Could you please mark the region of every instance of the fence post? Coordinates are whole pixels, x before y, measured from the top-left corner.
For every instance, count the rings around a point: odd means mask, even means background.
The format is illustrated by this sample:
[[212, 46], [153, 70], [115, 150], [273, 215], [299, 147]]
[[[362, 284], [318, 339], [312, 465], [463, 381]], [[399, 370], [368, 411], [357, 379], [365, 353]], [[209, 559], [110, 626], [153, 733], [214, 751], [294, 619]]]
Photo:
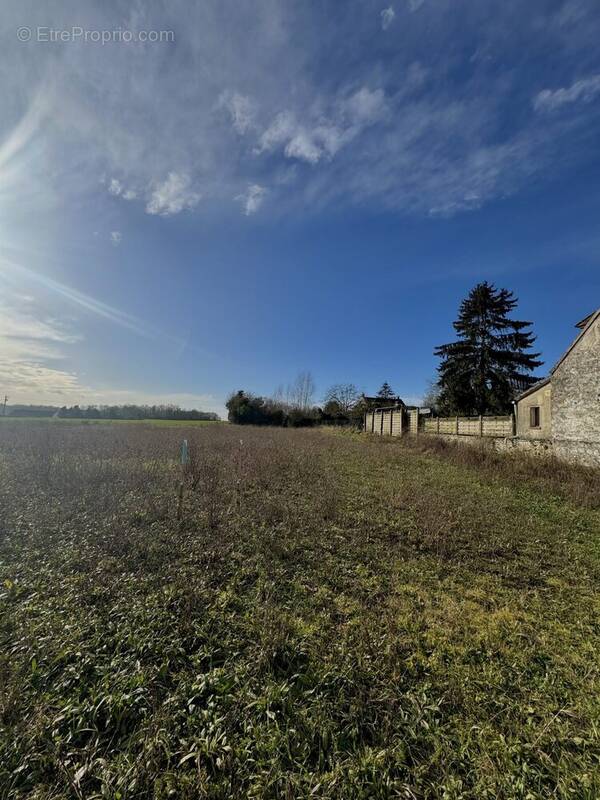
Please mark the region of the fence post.
[[481, 413], [479, 416], [479, 436], [482, 437], [483, 437], [483, 416]]
[[437, 433], [439, 436], [440, 430], [440, 418], [438, 415], [437, 420]]
[[380, 435], [383, 435], [383, 428], [384, 420], [384, 416], [383, 412], [380, 412], [381, 421], [380, 424]]
[[390, 413], [390, 436], [394, 435], [393, 434], [393, 408]]
[[455, 425], [455, 433], [457, 437], [459, 434], [459, 418], [460, 417], [456, 416]]

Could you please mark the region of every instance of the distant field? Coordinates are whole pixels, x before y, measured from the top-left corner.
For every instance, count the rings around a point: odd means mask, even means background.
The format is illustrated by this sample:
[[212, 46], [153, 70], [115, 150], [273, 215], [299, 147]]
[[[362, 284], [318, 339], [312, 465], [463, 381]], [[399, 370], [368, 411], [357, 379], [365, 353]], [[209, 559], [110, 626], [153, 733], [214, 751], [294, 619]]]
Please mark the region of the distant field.
[[210, 420], [172, 420], [152, 419], [136, 420], [114, 419], [73, 419], [57, 417], [21, 417], [9, 415], [5, 417], [0, 414], [0, 422], [13, 422], [22, 423], [26, 422], [39, 423], [39, 422], [57, 424], [81, 424], [85, 425], [100, 424], [146, 424], [164, 426], [193, 426], [214, 424], [220, 421]]
[[[228, 425], [27, 425], [7, 420], [0, 428], [0, 798], [339, 798], [435, 798], [439, 800], [600, 797], [600, 475], [594, 472], [452, 448], [433, 442], [409, 443], [340, 432], [241, 428]], [[178, 521], [180, 468], [176, 457], [184, 430], [192, 452]]]

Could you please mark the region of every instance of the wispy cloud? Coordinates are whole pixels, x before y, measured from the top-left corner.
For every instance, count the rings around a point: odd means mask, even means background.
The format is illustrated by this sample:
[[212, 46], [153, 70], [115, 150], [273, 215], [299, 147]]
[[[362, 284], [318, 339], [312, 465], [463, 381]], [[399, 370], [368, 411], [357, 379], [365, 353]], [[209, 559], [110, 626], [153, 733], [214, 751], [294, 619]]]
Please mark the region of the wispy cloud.
[[120, 181], [116, 178], [112, 178], [108, 186], [109, 193], [115, 196], [119, 196], [123, 191], [123, 187]]
[[[108, 183], [108, 192], [115, 197], [121, 197], [126, 200], [132, 200], [136, 199], [138, 195], [137, 191], [130, 188], [126, 188], [120, 180], [116, 178], [112, 178]], [[102, 179], [101, 183], [105, 183], [105, 179]]]
[[238, 134], [243, 135], [253, 126], [255, 118], [256, 110], [255, 105], [252, 100], [248, 97], [235, 92], [227, 91], [222, 93], [219, 99], [219, 106], [225, 108], [229, 113], [233, 127]]
[[392, 23], [395, 17], [395, 12], [392, 6], [389, 7], [381, 11], [381, 26], [384, 31], [388, 29]]
[[541, 91], [534, 97], [533, 104], [534, 108], [538, 111], [554, 111], [565, 105], [579, 102], [584, 103], [588, 103], [595, 99], [600, 93], [600, 75], [594, 75], [577, 81], [567, 88], [561, 88], [554, 90], [546, 89]]
[[18, 276], [46, 289], [77, 307], [146, 338], [157, 338], [163, 334], [132, 315], [131, 315], [47, 276], [39, 273], [23, 265], [7, 259], [0, 259], [0, 270]]
[[37, 90], [25, 113], [2, 142], [0, 146], [0, 172], [4, 170], [16, 160], [31, 143], [34, 138], [39, 135], [41, 124], [49, 111], [51, 101], [49, 96]]
[[0, 381], [1, 391], [9, 396], [10, 400], [21, 402], [47, 402], [51, 400], [58, 402], [64, 395], [78, 386], [76, 377], [57, 363], [64, 359], [64, 347], [79, 341], [79, 337], [54, 318], [42, 316], [31, 298], [14, 295], [7, 296], [7, 301], [0, 302]]
[[110, 240], [112, 245], [116, 247], [117, 247], [121, 244], [122, 238], [122, 233], [119, 231], [111, 231], [110, 234]]
[[377, 122], [382, 116], [385, 105], [383, 89], [372, 90], [367, 87], [363, 87], [342, 99], [336, 98], [328, 116], [321, 115], [315, 120], [309, 119], [301, 122], [292, 111], [284, 111], [278, 114], [272, 122], [261, 135], [255, 152], [259, 154], [281, 150], [287, 158], [306, 162], [313, 165], [324, 159], [332, 159], [339, 150], [358, 136], [363, 129]]
[[[0, 391], [8, 395], [11, 403], [79, 404], [106, 403], [171, 403], [223, 413], [223, 404], [211, 394], [196, 394], [180, 390], [161, 392], [158, 388], [152, 392], [131, 388], [91, 384], [73, 366], [73, 351], [81, 347], [84, 339], [80, 332], [81, 314], [58, 319], [46, 311], [46, 303], [40, 290], [33, 294], [10, 288], [10, 284], [22, 287], [28, 280], [39, 289], [50, 289], [57, 297], [73, 304], [75, 309], [93, 314], [146, 338], [170, 342], [177, 350], [189, 345], [185, 341], [152, 328], [134, 317], [46, 277], [35, 274], [30, 270], [11, 265], [4, 260], [0, 264], [2, 268], [3, 292], [0, 298]], [[206, 352], [191, 345], [191, 349], [206, 356]]]
[[67, 367], [71, 347], [81, 341], [81, 337], [63, 323], [43, 313], [34, 298], [15, 293], [5, 293], [5, 300], [0, 302], [0, 391], [8, 396], [10, 403], [50, 404], [54, 405], [144, 403], [152, 405], [172, 403], [185, 407], [191, 407], [223, 413], [222, 404], [213, 395], [192, 393], [183, 391], [165, 392], [151, 392], [126, 388], [89, 385], [76, 371]]
[[[185, 211], [216, 210], [227, 214], [249, 185], [270, 186], [270, 214], [313, 212], [329, 204], [357, 205], [415, 213], [429, 213], [432, 208], [465, 209], [494, 198], [520, 189], [531, 175], [562, 168], [556, 152], [570, 145], [590, 121], [592, 100], [598, 96], [597, 41], [600, 37], [600, 19], [591, 0], [569, 0], [553, 11], [543, 0], [530, 0], [514, 28], [513, 5], [479, 0], [477, 14], [468, 14], [466, 1], [395, 0], [370, 10], [359, 0], [349, 0], [347, 15], [328, 15], [311, 5], [259, 0], [252, 6], [238, 6], [236, 15], [223, 15], [222, 4], [209, 2], [190, 7], [179, 0], [167, 4], [136, 5], [130, 21], [141, 29], [177, 27], [177, 46], [92, 48], [75, 44], [63, 48], [27, 47], [9, 40], [5, 57], [15, 68], [2, 72], [4, 140], [0, 145], [1, 195], [41, 182], [64, 203], [98, 190], [100, 175], [108, 176], [100, 190], [114, 198], [140, 204], [150, 215], [168, 217]], [[114, 25], [115, 4], [109, 1], [80, 9], [82, 25], [107, 28]], [[402, 47], [391, 48], [389, 36], [363, 37], [356, 19], [366, 25], [397, 26], [402, 17]], [[44, 144], [44, 160], [33, 169], [21, 167], [34, 143]], [[567, 127], [556, 110], [578, 103], [583, 107], [577, 122]], [[539, 76], [547, 64], [562, 88], [539, 89]], [[22, 24], [20, 5], [8, 0], [6, 26]], [[527, 153], [527, 166], [510, 159], [507, 152]], [[507, 66], [493, 71], [484, 53], [494, 53], [493, 63]], [[590, 76], [568, 83], [576, 68]], [[480, 166], [480, 160], [495, 164], [493, 172]], [[462, 19], [460, 30], [454, 25], [458, 8]], [[479, 56], [470, 60], [475, 41]]]
[[237, 195], [235, 199], [241, 202], [244, 215], [249, 216], [258, 211], [264, 200], [267, 192], [266, 188], [257, 184], [251, 184], [243, 194]]
[[170, 172], [165, 180], [155, 186], [146, 206], [147, 213], [155, 215], [170, 216], [185, 210], [194, 209], [202, 196], [191, 187], [191, 180], [188, 175], [175, 172]]

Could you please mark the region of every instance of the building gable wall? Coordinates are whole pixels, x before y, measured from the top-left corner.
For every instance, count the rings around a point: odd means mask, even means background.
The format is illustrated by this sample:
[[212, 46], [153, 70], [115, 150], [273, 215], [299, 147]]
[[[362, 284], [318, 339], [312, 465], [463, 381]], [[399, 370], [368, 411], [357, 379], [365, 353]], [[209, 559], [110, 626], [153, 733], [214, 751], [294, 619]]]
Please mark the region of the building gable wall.
[[600, 315], [595, 320], [558, 365], [552, 375], [552, 430], [556, 454], [562, 457], [578, 457], [582, 454], [587, 462], [594, 463], [600, 456]]

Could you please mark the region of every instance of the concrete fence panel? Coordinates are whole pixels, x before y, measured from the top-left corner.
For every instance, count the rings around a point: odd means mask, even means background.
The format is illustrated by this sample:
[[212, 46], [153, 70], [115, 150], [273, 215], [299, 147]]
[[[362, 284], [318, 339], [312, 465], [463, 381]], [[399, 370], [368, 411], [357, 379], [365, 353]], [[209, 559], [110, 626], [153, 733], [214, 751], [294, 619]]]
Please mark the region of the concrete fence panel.
[[417, 409], [406, 411], [399, 408], [393, 409], [380, 409], [364, 414], [365, 431], [379, 435], [394, 436], [400, 436], [407, 432], [416, 435], [421, 433], [447, 436], [504, 438], [514, 436], [514, 421], [512, 415], [501, 416], [439, 417], [431, 417], [420, 415]]

